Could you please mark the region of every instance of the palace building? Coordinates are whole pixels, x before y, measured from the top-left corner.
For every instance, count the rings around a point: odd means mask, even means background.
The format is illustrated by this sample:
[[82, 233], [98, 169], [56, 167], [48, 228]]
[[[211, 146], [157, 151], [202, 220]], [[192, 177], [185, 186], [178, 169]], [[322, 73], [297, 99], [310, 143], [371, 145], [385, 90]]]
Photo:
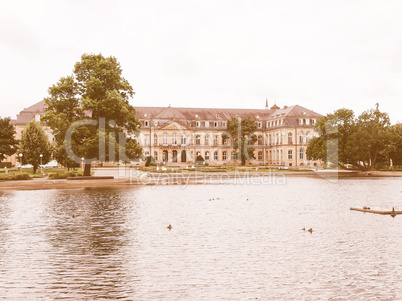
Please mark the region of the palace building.
[[[136, 107], [136, 116], [142, 124], [137, 140], [143, 148], [144, 157], [152, 156], [156, 162], [175, 165], [184, 164], [193, 164], [198, 156], [202, 156], [209, 165], [233, 165], [238, 163], [235, 159], [230, 139], [225, 138], [227, 123], [232, 117], [242, 118], [249, 117], [256, 122], [257, 129], [255, 133], [258, 138], [254, 151], [255, 159], [249, 161], [248, 164], [293, 167], [322, 165], [317, 161], [308, 161], [305, 153], [309, 140], [316, 135], [314, 131], [314, 123], [324, 116], [298, 105], [279, 107], [275, 105], [269, 108], [267, 101], [264, 109], [240, 109], [206, 108], [148, 107]], [[40, 116], [44, 113], [44, 100], [23, 110], [17, 115], [17, 119], [12, 121], [16, 129], [16, 136], [19, 140], [22, 132], [28, 122], [33, 119], [40, 120]], [[51, 130], [46, 125], [42, 124], [50, 142], [54, 140]], [[15, 155], [8, 159], [14, 166], [16, 162]]]

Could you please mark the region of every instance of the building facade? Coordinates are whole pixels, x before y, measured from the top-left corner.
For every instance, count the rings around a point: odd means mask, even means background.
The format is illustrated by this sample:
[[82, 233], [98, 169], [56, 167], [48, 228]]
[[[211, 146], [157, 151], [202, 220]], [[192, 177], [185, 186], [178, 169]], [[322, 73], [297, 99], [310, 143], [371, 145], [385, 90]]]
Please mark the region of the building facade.
[[[255, 133], [258, 137], [254, 152], [255, 158], [247, 163], [255, 165], [296, 167], [322, 165], [317, 161], [308, 161], [305, 153], [309, 140], [316, 135], [314, 131], [314, 123], [324, 116], [298, 105], [280, 108], [275, 105], [268, 109], [267, 103], [265, 109], [234, 109], [200, 108], [150, 107], [136, 107], [136, 117], [140, 120], [142, 125], [139, 133], [136, 138], [142, 147], [145, 157], [152, 156], [156, 162], [173, 165], [187, 164], [194, 164], [198, 155], [211, 165], [233, 165], [238, 164], [233, 151], [231, 139], [225, 137], [228, 121], [233, 117], [240, 118], [249, 117], [256, 122], [257, 129]], [[19, 139], [27, 123], [34, 118], [39, 121], [44, 112], [44, 100], [34, 105], [21, 111], [16, 120], [12, 121], [16, 128], [17, 139]], [[42, 124], [50, 141], [54, 140], [51, 130], [46, 125]], [[15, 155], [10, 160], [15, 164]]]

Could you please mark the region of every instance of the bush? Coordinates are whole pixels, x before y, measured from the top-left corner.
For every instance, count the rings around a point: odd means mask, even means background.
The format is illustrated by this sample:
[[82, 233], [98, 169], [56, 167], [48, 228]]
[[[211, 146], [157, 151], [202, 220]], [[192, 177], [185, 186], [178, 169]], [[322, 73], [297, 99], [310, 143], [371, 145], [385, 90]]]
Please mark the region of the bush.
[[66, 179], [68, 177], [72, 177], [81, 176], [83, 175], [82, 172], [68, 171], [67, 172], [59, 173], [49, 173], [48, 176], [49, 179]]
[[0, 175], [0, 180], [6, 181], [19, 180], [30, 180], [31, 178], [29, 174], [27, 173], [19, 173], [15, 174], [11, 174], [13, 175], [7, 174]]

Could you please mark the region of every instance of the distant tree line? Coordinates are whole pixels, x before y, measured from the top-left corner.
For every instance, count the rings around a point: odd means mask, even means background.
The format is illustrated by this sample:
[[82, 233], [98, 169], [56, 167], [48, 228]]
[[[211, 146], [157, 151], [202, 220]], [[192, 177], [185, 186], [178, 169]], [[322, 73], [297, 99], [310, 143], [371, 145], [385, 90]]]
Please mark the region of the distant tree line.
[[334, 164], [343, 168], [351, 166], [357, 169], [364, 170], [378, 169], [386, 166], [390, 166], [391, 162], [395, 166], [402, 166], [402, 124], [391, 125], [388, 114], [380, 111], [378, 102], [375, 107], [364, 112], [356, 118], [353, 111], [349, 109], [343, 108], [327, 115], [316, 123], [315, 128], [319, 135], [310, 140], [306, 153], [309, 160], [320, 160]]

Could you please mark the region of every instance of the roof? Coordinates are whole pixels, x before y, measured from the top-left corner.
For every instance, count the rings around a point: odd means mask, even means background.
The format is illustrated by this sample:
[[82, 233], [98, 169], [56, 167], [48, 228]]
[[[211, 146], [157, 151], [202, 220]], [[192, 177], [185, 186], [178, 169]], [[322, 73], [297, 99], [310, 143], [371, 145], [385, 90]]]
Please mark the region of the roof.
[[[135, 107], [136, 111], [136, 118], [143, 120], [170, 120], [193, 121], [201, 120], [208, 121], [225, 121], [230, 119], [233, 117], [249, 117], [254, 120], [259, 120], [263, 121], [270, 120], [281, 117], [288, 117], [292, 126], [297, 124], [297, 118], [289, 118], [292, 117], [302, 118], [300, 117], [320, 119], [324, 116], [322, 115], [298, 105], [280, 108], [275, 105], [269, 109], [245, 109], [223, 108], [203, 108], [173, 107]], [[23, 110], [18, 114], [14, 124], [26, 124], [36, 116], [34, 115], [44, 115], [45, 101], [43, 100]]]

